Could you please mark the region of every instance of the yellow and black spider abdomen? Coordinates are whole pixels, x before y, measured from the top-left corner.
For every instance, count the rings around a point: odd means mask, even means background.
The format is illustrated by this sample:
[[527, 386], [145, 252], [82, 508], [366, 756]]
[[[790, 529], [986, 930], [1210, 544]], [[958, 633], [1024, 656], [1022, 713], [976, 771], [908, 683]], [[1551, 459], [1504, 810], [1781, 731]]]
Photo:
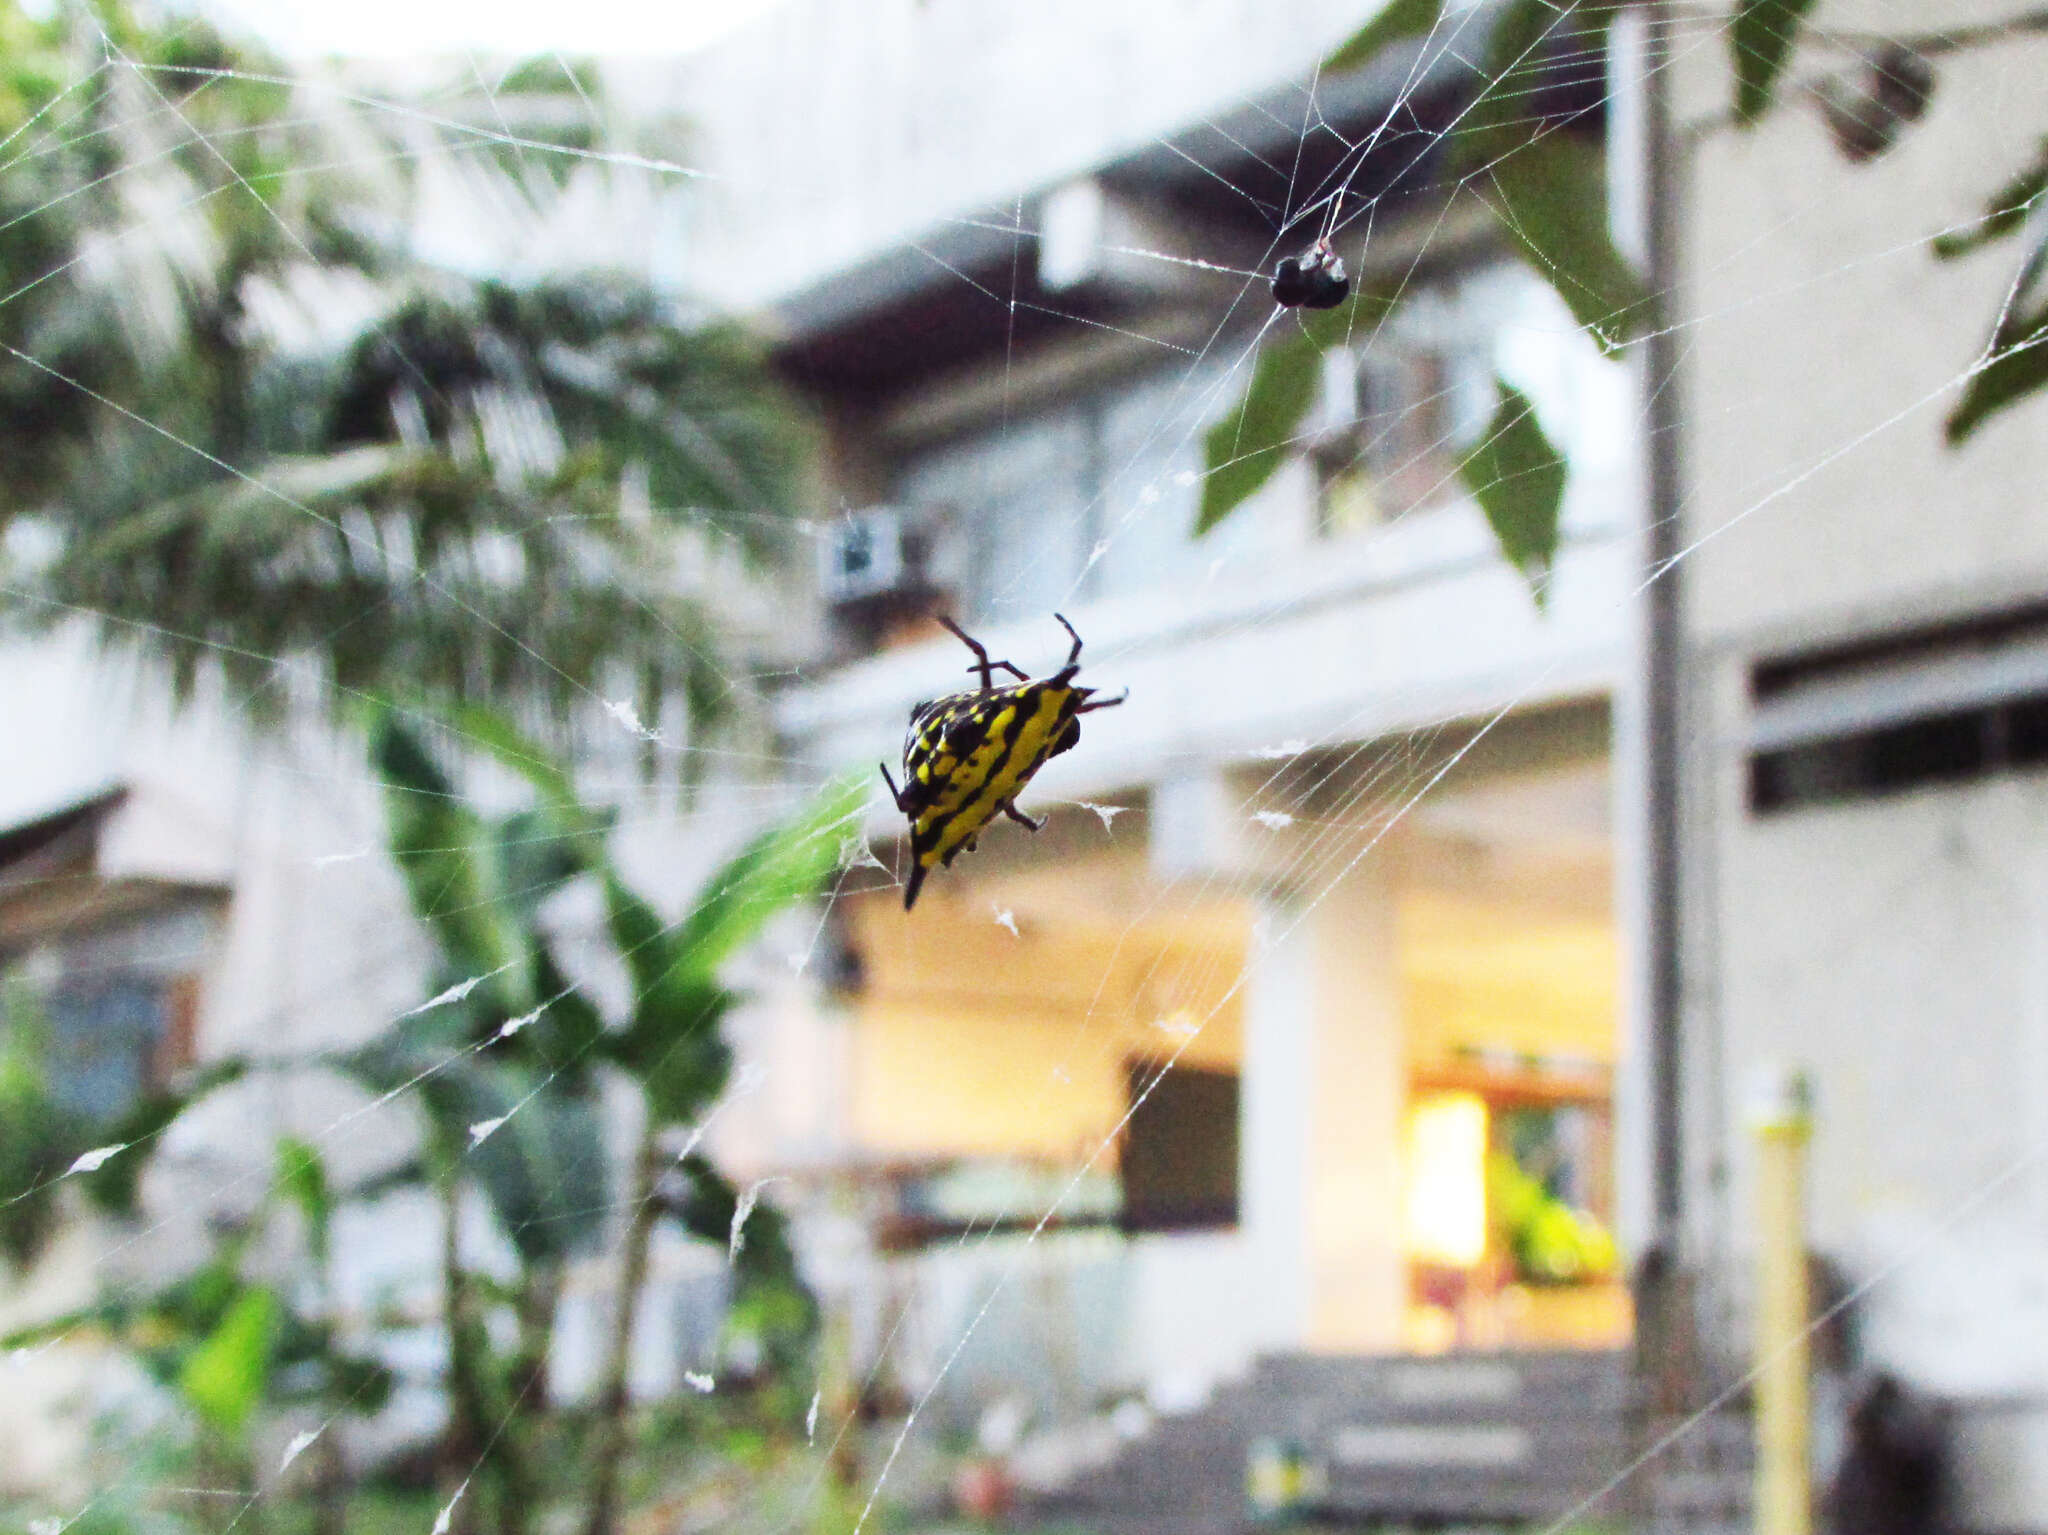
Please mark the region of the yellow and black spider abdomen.
[[912, 853], [923, 868], [947, 864], [993, 819], [1005, 809], [1048, 757], [1074, 720], [1073, 712], [1082, 701], [1073, 687], [1036, 683], [951, 699], [938, 726], [910, 743], [905, 759], [906, 797], [920, 807], [912, 813]]
[[891, 786], [898, 807], [909, 817], [912, 867], [906, 888], [905, 909], [913, 905], [925, 877], [933, 867], [948, 866], [962, 850], [972, 850], [980, 831], [998, 815], [1007, 813], [1035, 831], [1039, 826], [1014, 808], [1015, 797], [1050, 757], [1071, 748], [1079, 739], [1079, 714], [1122, 702], [1121, 698], [1090, 703], [1092, 689], [1075, 685], [1080, 643], [1077, 635], [1067, 665], [1050, 677], [1001, 688], [992, 686], [992, 672], [999, 667], [1022, 677], [1013, 665], [990, 662], [981, 646], [947, 623], [975, 651], [982, 676], [981, 688], [926, 701], [913, 708], [905, 741], [902, 788]]

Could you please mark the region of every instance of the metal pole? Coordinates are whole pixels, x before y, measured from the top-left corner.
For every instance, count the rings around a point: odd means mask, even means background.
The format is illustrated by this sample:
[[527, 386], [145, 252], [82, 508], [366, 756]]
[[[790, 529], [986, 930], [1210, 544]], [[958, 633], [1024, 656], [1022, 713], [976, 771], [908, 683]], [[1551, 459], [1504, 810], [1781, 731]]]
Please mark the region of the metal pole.
[[1809, 1311], [1804, 1210], [1807, 1150], [1811, 1133], [1811, 1091], [1804, 1075], [1788, 1072], [1768, 1087], [1754, 1121], [1758, 1241], [1755, 1341], [1755, 1535], [1810, 1535], [1812, 1524], [1808, 1327]]
[[1671, 322], [1679, 278], [1679, 157], [1667, 77], [1673, 55], [1672, 19], [1666, 0], [1646, 0], [1645, 149], [1645, 219], [1651, 333], [1645, 345], [1647, 498], [1644, 710], [1646, 1033], [1652, 1128], [1652, 1212], [1656, 1239], [1673, 1261], [1678, 1255], [1683, 1199], [1683, 1135], [1681, 1083], [1682, 974], [1680, 944], [1681, 632], [1681, 401], [1678, 388], [1680, 349]]

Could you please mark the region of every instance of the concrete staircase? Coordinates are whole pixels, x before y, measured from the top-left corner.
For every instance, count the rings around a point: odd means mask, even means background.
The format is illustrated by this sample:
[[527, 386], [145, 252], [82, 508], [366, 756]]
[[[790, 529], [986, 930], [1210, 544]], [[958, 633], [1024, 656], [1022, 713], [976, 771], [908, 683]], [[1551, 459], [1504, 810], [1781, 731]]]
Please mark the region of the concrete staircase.
[[[1641, 1444], [1625, 1354], [1576, 1352], [1505, 1352], [1416, 1359], [1283, 1354], [1263, 1358], [1242, 1378], [1223, 1386], [1200, 1410], [1159, 1420], [1150, 1431], [1030, 1510], [1035, 1519], [1068, 1521], [1110, 1535], [1237, 1535], [1255, 1525], [1246, 1496], [1247, 1455], [1258, 1439], [1292, 1440], [1306, 1456], [1316, 1483], [1298, 1516], [1341, 1525], [1462, 1523], [1536, 1525], [1564, 1516], [1623, 1472]], [[1642, 1477], [1632, 1477], [1583, 1512], [1588, 1521], [1619, 1522], [1657, 1503]]]
[[1746, 1405], [1716, 1411], [1696, 1422], [1685, 1420], [1651, 1424], [1644, 1436], [1644, 1449], [1675, 1433], [1677, 1437], [1645, 1468], [1642, 1528], [1646, 1535], [1750, 1535], [1754, 1468], [1753, 1429]]

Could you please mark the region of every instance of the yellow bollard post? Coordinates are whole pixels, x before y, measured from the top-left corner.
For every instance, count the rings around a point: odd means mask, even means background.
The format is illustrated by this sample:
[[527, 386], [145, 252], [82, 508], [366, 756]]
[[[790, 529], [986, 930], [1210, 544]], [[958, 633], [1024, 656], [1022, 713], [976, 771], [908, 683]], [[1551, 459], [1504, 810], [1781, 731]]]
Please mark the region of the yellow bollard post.
[[1756, 1157], [1758, 1245], [1755, 1345], [1755, 1535], [1812, 1535], [1807, 1266], [1805, 1220], [1805, 1170], [1812, 1125], [1812, 1092], [1803, 1072], [1779, 1072], [1760, 1095], [1753, 1123]]

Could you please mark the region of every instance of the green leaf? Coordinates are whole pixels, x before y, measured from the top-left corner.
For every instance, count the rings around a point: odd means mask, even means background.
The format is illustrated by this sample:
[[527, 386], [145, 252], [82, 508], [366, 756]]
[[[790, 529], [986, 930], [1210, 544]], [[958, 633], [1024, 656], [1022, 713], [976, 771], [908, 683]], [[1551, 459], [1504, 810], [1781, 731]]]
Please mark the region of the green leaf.
[[180, 1392], [210, 1426], [227, 1437], [239, 1438], [267, 1388], [279, 1307], [275, 1295], [264, 1287], [250, 1287], [240, 1295], [208, 1337], [186, 1358], [178, 1381]]
[[1576, 319], [1610, 353], [1647, 327], [1647, 293], [1639, 276], [1614, 245], [1609, 228], [1606, 167], [1601, 144], [1576, 121], [1532, 121], [1531, 105], [1553, 72], [1604, 50], [1617, 5], [1584, 3], [1564, 12], [1546, 0], [1516, 0], [1502, 15], [1489, 41], [1486, 84], [1455, 130], [1450, 161], [1460, 177], [1494, 193], [1487, 201], [1503, 232], [1531, 268], [1557, 291]]
[[324, 1367], [320, 1388], [312, 1397], [332, 1412], [343, 1412], [366, 1418], [375, 1416], [387, 1405], [397, 1385], [396, 1373], [379, 1359], [336, 1351], [330, 1348], [323, 1361]]
[[1387, 0], [1378, 12], [1323, 60], [1320, 69], [1326, 75], [1348, 71], [1370, 63], [1394, 43], [1411, 38], [1425, 38], [1431, 34], [1440, 19], [1442, 0]]
[[1499, 200], [1493, 208], [1504, 232], [1531, 268], [1555, 289], [1576, 320], [1610, 354], [1646, 330], [1649, 314], [1645, 284], [1615, 246], [1609, 232], [1604, 158], [1598, 144], [1555, 128], [1498, 157], [1486, 169]]
[[1315, 400], [1319, 383], [1319, 349], [1297, 334], [1262, 348], [1246, 391], [1233, 411], [1210, 428], [1205, 437], [1203, 486], [1194, 532], [1197, 537], [1208, 532], [1267, 483], [1286, 461], [1286, 453]]
[[[730, 1181], [702, 1155], [693, 1153], [679, 1164], [687, 1187], [676, 1212], [685, 1230], [694, 1237], [729, 1249], [733, 1222], [739, 1206], [739, 1194]], [[741, 1279], [788, 1279], [797, 1273], [786, 1217], [765, 1198], [756, 1203], [743, 1228], [744, 1239], [734, 1265]]]
[[467, 1163], [509, 1240], [527, 1264], [556, 1260], [591, 1246], [602, 1233], [609, 1177], [602, 1118], [596, 1096], [569, 1090], [529, 1071], [468, 1064], [441, 1076], [438, 1089], [473, 1140], [476, 1130], [498, 1120], [468, 1152]]
[[760, 834], [708, 882], [676, 935], [676, 942], [687, 954], [687, 968], [696, 978], [709, 982], [736, 951], [754, 938], [769, 919], [789, 905], [815, 895], [841, 859], [848, 838], [855, 834], [871, 789], [865, 774], [850, 774], [824, 786], [796, 816]]
[[[785, 1371], [793, 1367], [817, 1324], [818, 1308], [797, 1267], [786, 1216], [767, 1199], [760, 1199], [743, 1224], [744, 1241], [732, 1264], [736, 1285], [726, 1316], [729, 1333], [747, 1337]], [[728, 1250], [740, 1197], [730, 1182], [700, 1155], [693, 1154], [680, 1165], [687, 1187], [675, 1211], [687, 1233]]]
[[1193, 534], [1198, 538], [1214, 528], [1261, 488], [1285, 461], [1320, 388], [1320, 354], [1331, 346], [1368, 338], [1399, 301], [1400, 284], [1387, 282], [1360, 286], [1346, 303], [1330, 310], [1283, 319], [1284, 331], [1262, 348], [1243, 397], [1205, 436], [1205, 476]]
[[610, 813], [592, 814], [573, 825], [552, 807], [536, 807], [504, 817], [493, 826], [494, 854], [504, 891], [504, 900], [522, 928], [532, 927], [544, 902], [599, 861], [615, 818]]
[[572, 777], [556, 758], [530, 739], [499, 712], [473, 705], [446, 710], [448, 723], [468, 741], [529, 782], [547, 808], [567, 808], [580, 806]]
[[589, 85], [569, 71], [569, 65], [557, 55], [546, 55], [516, 64], [499, 81], [474, 76], [471, 89], [441, 107], [443, 137], [464, 157], [489, 159], [508, 183], [529, 187], [534, 195], [544, 187], [559, 190], [585, 162], [575, 156], [549, 152], [550, 147], [584, 152], [595, 147], [603, 127], [593, 116], [594, 70]]
[[277, 1191], [298, 1206], [306, 1222], [309, 1243], [316, 1263], [323, 1271], [329, 1256], [332, 1206], [333, 1202], [323, 1162], [314, 1146], [296, 1137], [280, 1137], [277, 1149], [278, 1166], [275, 1181]]
[[1945, 423], [1946, 440], [1952, 447], [1963, 442], [1989, 417], [2048, 385], [2048, 304], [2026, 315], [2012, 314], [1999, 326], [1992, 345], [1992, 361], [1971, 376], [1963, 395]]
[[1568, 474], [1566, 462], [1544, 433], [1529, 398], [1503, 380], [1495, 380], [1501, 401], [1483, 439], [1461, 458], [1460, 475], [1482, 507], [1505, 557], [1525, 576], [1540, 606], [1546, 599], [1546, 579], [1556, 553], [1561, 505]]
[[691, 911], [672, 928], [613, 872], [605, 874], [604, 889], [611, 934], [634, 982], [634, 1019], [613, 1045], [612, 1055], [641, 1081], [655, 1117], [666, 1124], [691, 1120], [723, 1089], [731, 1058], [718, 1027], [734, 998], [718, 981], [719, 970], [779, 911], [815, 893], [840, 860], [845, 840], [853, 834], [870, 791], [864, 775], [851, 775], [826, 786], [793, 818], [760, 834], [708, 880]]
[[452, 782], [414, 732], [388, 707], [376, 712], [371, 729], [371, 757], [384, 786], [388, 841], [415, 912], [428, 924], [459, 979], [490, 975], [490, 987], [505, 1007], [516, 1010], [525, 997], [507, 973], [524, 947], [502, 904], [493, 836], [480, 817], [457, 797]]
[[650, 1116], [660, 1125], [685, 1124], [698, 1120], [723, 1091], [729, 1078], [732, 1055], [722, 1036], [722, 1021], [737, 998], [735, 993], [716, 988], [665, 987], [644, 1001], [631, 1027], [618, 1036], [612, 1047], [612, 1057], [635, 1076], [644, 1091]]
[[2033, 162], [2014, 175], [1989, 201], [1983, 214], [1966, 228], [1946, 233], [1933, 239], [1932, 248], [1938, 259], [1953, 260], [2021, 230], [2044, 193], [2048, 193], [2048, 140], [2044, 140]]
[[676, 930], [665, 926], [653, 908], [609, 872], [604, 882], [610, 931], [635, 983], [634, 1009], [630, 1027], [607, 1039], [609, 1056], [640, 1083], [651, 1118], [664, 1125], [694, 1121], [724, 1087], [731, 1057], [720, 1035], [723, 1018], [735, 999], [734, 994], [703, 978]]
[[719, 969], [780, 910], [817, 892], [828, 873], [838, 866], [846, 839], [858, 830], [858, 819], [870, 791], [864, 775], [854, 774], [827, 785], [796, 816], [759, 834], [707, 881], [691, 911], [671, 930], [614, 875], [605, 882], [615, 941], [634, 976], [638, 995], [644, 998], [667, 986], [697, 992], [714, 985]]
[[[539, 901], [575, 875], [603, 867], [606, 840], [617, 820], [614, 810], [586, 808], [580, 801], [570, 772], [551, 754], [527, 737], [498, 712], [475, 705], [443, 711], [443, 715], [463, 739], [527, 782], [539, 797], [537, 805], [499, 823], [499, 854], [508, 890], [521, 902], [528, 921]], [[540, 986], [540, 995], [552, 994]]]
[[536, 943], [533, 961], [537, 992], [545, 1003], [540, 1016], [521, 1030], [508, 1043], [558, 1075], [566, 1085], [577, 1086], [591, 1063], [590, 1055], [606, 1034], [606, 1020], [589, 998], [571, 983], [545, 944]]
[[56, 1315], [0, 1333], [0, 1351], [11, 1352], [20, 1349], [33, 1348], [62, 1338], [81, 1342], [92, 1342], [124, 1325], [127, 1318], [127, 1311], [114, 1312], [104, 1303]]
[[1735, 116], [1743, 126], [1753, 125], [1770, 107], [1775, 84], [1791, 54], [1798, 31], [1815, 0], [1739, 0], [1729, 31], [1735, 86]]
[[1603, 53], [1615, 8], [1613, 4], [1579, 0], [1567, 9], [1543, 0], [1511, 0], [1499, 10], [1486, 36], [1486, 50], [1477, 93], [1454, 126], [1454, 159], [1468, 169], [1499, 159], [1556, 122], [1544, 109], [1548, 86], [1568, 82], [1585, 71], [1585, 60]]

